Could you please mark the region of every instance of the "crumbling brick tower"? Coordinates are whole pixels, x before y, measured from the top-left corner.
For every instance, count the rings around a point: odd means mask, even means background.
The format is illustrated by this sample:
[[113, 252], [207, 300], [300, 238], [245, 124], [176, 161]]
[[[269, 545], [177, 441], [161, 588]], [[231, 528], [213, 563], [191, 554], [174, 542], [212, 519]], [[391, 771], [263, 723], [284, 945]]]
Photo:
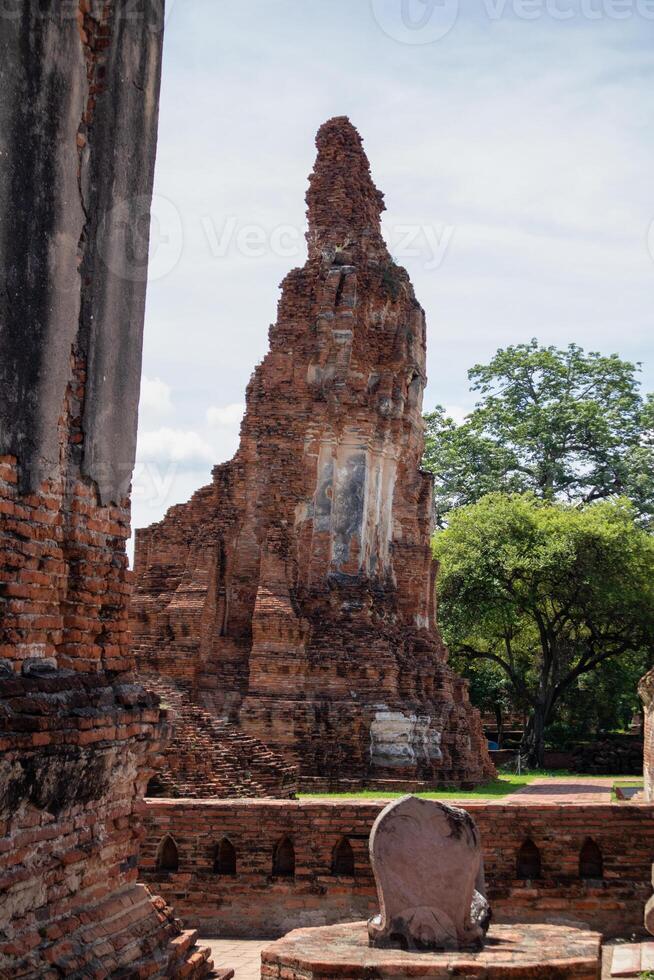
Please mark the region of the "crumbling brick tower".
[[140, 823], [137, 811], [162, 732], [157, 699], [135, 683], [128, 643], [127, 607], [129, 588], [125, 543], [129, 533], [129, 486], [133, 464], [140, 369], [149, 213], [156, 141], [163, 3], [124, 4], [121, 0], [26, 0], [0, 18], [0, 441], [0, 976], [21, 978], [202, 977], [209, 973], [208, 953], [194, 947], [195, 933], [183, 932], [167, 906], [136, 881]]
[[380, 231], [383, 196], [374, 186], [359, 134], [346, 117], [325, 122], [317, 136], [318, 154], [308, 193], [308, 261], [285, 278], [269, 352], [250, 380], [239, 451], [231, 462], [215, 467], [212, 484], [197, 492], [188, 504], [172, 508], [163, 521], [137, 533], [133, 629], [140, 668], [162, 672], [193, 690], [197, 698], [299, 763], [304, 777], [367, 779], [377, 777], [450, 783], [477, 782], [492, 771], [476, 711], [470, 706], [465, 683], [450, 670], [434, 620], [434, 563], [430, 552], [431, 482], [420, 466], [423, 444], [422, 395], [425, 382], [425, 318], [405, 270], [393, 263]]

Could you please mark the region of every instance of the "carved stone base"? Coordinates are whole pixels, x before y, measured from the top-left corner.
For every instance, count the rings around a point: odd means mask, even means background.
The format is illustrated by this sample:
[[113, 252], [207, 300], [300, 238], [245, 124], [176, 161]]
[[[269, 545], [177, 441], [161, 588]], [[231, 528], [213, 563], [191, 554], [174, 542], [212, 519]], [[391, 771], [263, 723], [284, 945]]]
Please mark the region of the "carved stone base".
[[453, 977], [473, 977], [478, 980], [598, 980], [601, 951], [601, 935], [581, 926], [542, 924], [491, 925], [484, 949], [477, 952], [438, 952], [416, 953], [368, 948], [367, 923], [359, 922], [320, 928], [296, 930], [265, 949], [262, 954], [262, 980], [335, 980], [357, 980], [374, 976], [379, 980], [420, 977], [436, 980], [449, 980]]

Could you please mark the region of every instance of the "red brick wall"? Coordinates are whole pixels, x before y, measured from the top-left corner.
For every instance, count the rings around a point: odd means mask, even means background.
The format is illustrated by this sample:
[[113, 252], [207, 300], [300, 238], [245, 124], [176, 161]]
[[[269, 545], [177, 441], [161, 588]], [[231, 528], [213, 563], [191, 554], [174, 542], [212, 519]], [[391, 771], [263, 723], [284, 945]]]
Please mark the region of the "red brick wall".
[[[368, 834], [382, 802], [195, 801], [147, 800], [145, 813], [146, 835], [140, 858], [140, 875], [173, 903], [186, 924], [220, 935], [278, 935], [292, 928], [365, 918], [376, 909], [375, 889], [368, 858]], [[626, 804], [520, 806], [473, 802], [465, 807], [476, 819], [482, 836], [489, 893], [496, 919], [541, 920], [564, 917], [580, 920], [611, 935], [641, 929], [644, 905], [650, 893], [651, 863], [654, 856], [654, 806]], [[541, 851], [542, 877], [535, 882], [517, 878], [517, 852], [526, 838], [531, 838]], [[601, 848], [604, 865], [603, 879], [591, 882], [579, 878], [579, 853], [589, 836]], [[296, 858], [295, 878], [284, 878], [271, 875], [274, 845], [287, 835], [293, 840]], [[355, 860], [354, 878], [337, 877], [331, 874], [332, 850], [344, 835], [350, 840]], [[225, 836], [236, 849], [237, 868], [234, 877], [213, 873], [213, 848]], [[163, 838], [170, 833], [179, 848], [178, 872], [156, 871], [157, 850]]]
[[0, 656], [10, 662], [14, 672], [37, 667], [43, 659], [52, 667], [80, 672], [105, 670], [123, 671], [134, 667], [129, 651], [127, 601], [129, 586], [125, 541], [129, 536], [129, 500], [122, 501], [120, 506], [99, 506], [94, 488], [78, 479], [67, 487], [64, 477], [44, 482], [34, 494], [19, 495], [16, 458], [0, 456], [0, 512], [3, 516], [0, 543], [2, 551], [0, 606], [2, 617], [0, 632]]

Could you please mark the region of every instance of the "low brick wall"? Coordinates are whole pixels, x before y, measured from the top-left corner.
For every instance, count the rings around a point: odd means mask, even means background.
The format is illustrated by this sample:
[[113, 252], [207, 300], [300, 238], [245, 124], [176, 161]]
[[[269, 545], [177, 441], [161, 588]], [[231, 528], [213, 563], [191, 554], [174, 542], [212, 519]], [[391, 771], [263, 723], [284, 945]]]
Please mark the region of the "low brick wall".
[[[140, 878], [171, 902], [186, 924], [201, 929], [205, 934], [243, 936], [278, 936], [294, 928], [361, 919], [376, 911], [376, 894], [368, 857], [368, 834], [383, 802], [329, 801], [224, 801], [147, 799], [145, 821], [146, 836], [141, 849]], [[610, 936], [641, 930], [645, 902], [651, 893], [651, 866], [654, 855], [654, 804], [545, 804], [541, 806], [482, 802], [465, 804], [481, 831], [489, 895], [497, 921], [555, 921], [563, 918], [582, 921]], [[530, 879], [519, 877], [518, 858], [525, 841], [532, 841], [540, 855], [540, 877]], [[601, 877], [589, 879], [580, 876], [580, 854], [590, 838], [601, 853]], [[214, 871], [218, 845], [226, 838], [232, 846], [236, 873], [221, 873], [220, 862]], [[163, 854], [162, 843], [170, 836], [177, 850], [178, 870], [157, 869], [158, 856]], [[289, 841], [295, 856], [294, 874], [286, 875], [288, 861], [273, 874], [274, 855], [283, 841], [287, 859]], [[343, 873], [344, 864], [334, 868], [335, 853], [347, 859], [348, 847], [337, 849], [344, 837], [350, 844], [354, 875]], [[529, 848], [532, 871], [534, 854]]]

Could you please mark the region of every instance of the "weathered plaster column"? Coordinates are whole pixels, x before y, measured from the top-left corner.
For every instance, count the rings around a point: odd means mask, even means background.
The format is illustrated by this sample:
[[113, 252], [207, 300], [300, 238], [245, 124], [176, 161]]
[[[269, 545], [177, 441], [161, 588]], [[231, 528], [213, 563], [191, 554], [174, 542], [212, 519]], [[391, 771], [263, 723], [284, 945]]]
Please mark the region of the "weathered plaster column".
[[147, 262], [149, 214], [155, 158], [164, 4], [151, 0], [129, 5], [115, 0], [32, 0], [4, 7], [0, 24], [0, 422], [0, 975], [28, 978], [207, 975], [207, 955], [194, 948], [194, 933], [183, 933], [166, 904], [136, 882], [140, 821], [138, 807], [163, 731], [157, 700], [137, 685], [131, 672], [127, 609], [130, 586], [125, 547], [130, 525], [129, 490], [134, 459]]

